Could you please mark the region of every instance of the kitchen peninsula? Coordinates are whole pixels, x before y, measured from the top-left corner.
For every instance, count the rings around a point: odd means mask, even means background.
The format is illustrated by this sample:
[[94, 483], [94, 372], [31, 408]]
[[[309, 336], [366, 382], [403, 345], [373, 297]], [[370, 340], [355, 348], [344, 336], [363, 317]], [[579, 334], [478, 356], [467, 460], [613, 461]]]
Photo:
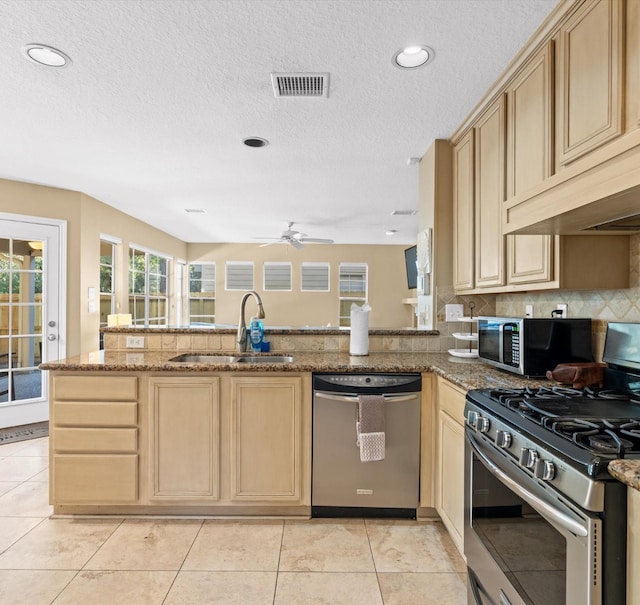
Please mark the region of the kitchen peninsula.
[[[224, 361], [215, 363], [176, 362], [171, 359], [185, 353], [222, 353], [234, 350], [235, 331], [230, 329], [130, 328], [106, 328], [104, 350], [42, 365], [50, 374], [51, 395], [50, 434], [50, 497], [56, 514], [259, 515], [310, 516], [311, 409], [311, 376], [313, 372], [414, 372], [423, 374], [422, 417], [422, 464], [421, 509], [435, 508], [434, 467], [435, 434], [437, 421], [436, 394], [440, 381], [456, 393], [455, 421], [461, 428], [465, 390], [495, 384], [521, 384], [528, 381], [507, 375], [474, 360], [459, 360], [442, 353], [426, 351], [435, 334], [411, 330], [371, 330], [371, 354], [352, 358], [340, 343], [348, 342], [348, 332], [341, 330], [269, 330], [272, 352], [259, 355], [256, 363]], [[266, 363], [262, 359], [282, 352], [294, 357], [292, 362]]]

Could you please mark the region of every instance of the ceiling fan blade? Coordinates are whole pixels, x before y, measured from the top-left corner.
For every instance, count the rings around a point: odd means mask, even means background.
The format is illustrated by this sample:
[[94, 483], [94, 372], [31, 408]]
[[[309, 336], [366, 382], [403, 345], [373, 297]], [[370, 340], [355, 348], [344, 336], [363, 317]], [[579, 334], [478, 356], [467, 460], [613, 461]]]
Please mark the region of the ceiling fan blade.
[[272, 242], [263, 243], [258, 246], [260, 247], [264, 247], [272, 245], [279, 243], [279, 241], [270, 241]]
[[304, 247], [304, 245], [298, 240], [294, 238], [290, 238], [292, 239], [289, 239], [289, 242], [294, 248], [299, 249], [305, 248]]
[[334, 240], [330, 239], [318, 238], [311, 238], [303, 237], [298, 240], [298, 241], [306, 243], [313, 243], [330, 244], [334, 243]]

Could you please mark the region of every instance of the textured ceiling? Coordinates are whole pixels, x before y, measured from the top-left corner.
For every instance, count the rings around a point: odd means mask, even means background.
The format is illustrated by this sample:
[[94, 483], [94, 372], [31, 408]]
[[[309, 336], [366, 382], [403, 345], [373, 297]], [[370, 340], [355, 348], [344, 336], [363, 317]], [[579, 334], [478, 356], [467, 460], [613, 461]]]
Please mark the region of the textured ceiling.
[[[417, 209], [417, 166], [407, 166], [408, 157], [421, 156], [436, 138], [448, 138], [558, 1], [549, 0], [0, 0], [0, 177], [79, 190], [188, 242], [247, 242], [258, 236], [278, 236], [292, 220], [295, 228], [317, 238], [332, 238], [339, 243], [415, 243], [417, 217], [391, 216], [393, 210]], [[271, 86], [270, 72], [330, 72], [330, 90], [328, 99], [275, 99]], [[391, 57], [401, 46], [424, 43], [435, 49], [436, 59], [424, 68], [404, 72], [392, 66]], [[62, 69], [46, 68], [25, 60], [21, 50], [28, 43], [46, 43], [69, 54], [73, 65]], [[254, 136], [267, 138], [271, 144], [263, 149], [246, 148], [241, 140]], [[186, 214], [184, 208], [204, 208], [208, 214]], [[385, 237], [386, 229], [397, 229], [397, 236]]]

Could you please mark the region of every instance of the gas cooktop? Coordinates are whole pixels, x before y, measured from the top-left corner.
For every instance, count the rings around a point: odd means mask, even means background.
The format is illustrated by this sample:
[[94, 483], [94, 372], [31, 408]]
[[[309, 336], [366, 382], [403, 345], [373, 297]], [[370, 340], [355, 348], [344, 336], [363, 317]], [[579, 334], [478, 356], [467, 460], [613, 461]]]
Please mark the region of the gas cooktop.
[[625, 392], [608, 389], [575, 389], [564, 387], [541, 387], [537, 388], [482, 390], [483, 395], [495, 405], [488, 405], [494, 412], [500, 414], [501, 406], [542, 427], [542, 431], [532, 429], [542, 440], [546, 430], [565, 439], [595, 455], [602, 454], [613, 454], [619, 458], [634, 454], [640, 454], [640, 397], [637, 393]]

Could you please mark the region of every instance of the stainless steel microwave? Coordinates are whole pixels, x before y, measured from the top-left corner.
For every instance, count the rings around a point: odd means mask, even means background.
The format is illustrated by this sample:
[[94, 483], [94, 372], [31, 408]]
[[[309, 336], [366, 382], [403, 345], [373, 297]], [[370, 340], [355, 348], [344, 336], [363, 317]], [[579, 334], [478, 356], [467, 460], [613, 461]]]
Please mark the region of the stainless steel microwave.
[[478, 355], [481, 360], [502, 369], [526, 376], [544, 376], [547, 370], [553, 370], [558, 363], [593, 361], [591, 319], [557, 318], [512, 318], [479, 316], [478, 321]]

